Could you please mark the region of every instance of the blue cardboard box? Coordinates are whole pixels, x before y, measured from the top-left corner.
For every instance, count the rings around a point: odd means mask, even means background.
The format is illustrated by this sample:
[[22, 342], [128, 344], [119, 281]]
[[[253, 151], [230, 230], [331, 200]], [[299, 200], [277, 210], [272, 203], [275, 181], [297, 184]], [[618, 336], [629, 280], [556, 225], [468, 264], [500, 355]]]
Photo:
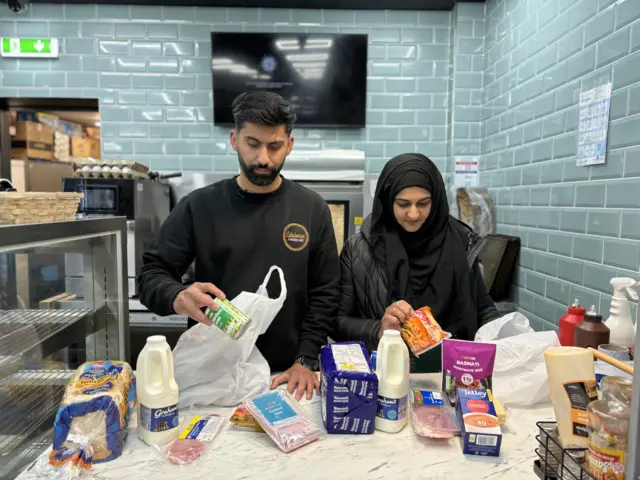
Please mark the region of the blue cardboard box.
[[464, 454], [487, 456], [499, 456], [502, 436], [498, 418], [493, 402], [491, 391], [484, 388], [473, 389], [457, 388], [458, 401], [457, 408], [460, 422], [463, 450]]
[[378, 379], [373, 369], [368, 352], [362, 342], [344, 342], [323, 346], [321, 352], [321, 379], [322, 413], [323, 423], [328, 433], [335, 434], [370, 434], [374, 433], [377, 404]]

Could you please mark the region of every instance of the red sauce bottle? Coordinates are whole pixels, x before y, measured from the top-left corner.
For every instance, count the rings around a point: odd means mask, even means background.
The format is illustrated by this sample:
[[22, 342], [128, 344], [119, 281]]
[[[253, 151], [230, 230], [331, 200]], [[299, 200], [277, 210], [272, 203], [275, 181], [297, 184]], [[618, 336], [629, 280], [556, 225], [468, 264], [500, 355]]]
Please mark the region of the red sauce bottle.
[[562, 346], [574, 346], [574, 340], [575, 326], [584, 320], [585, 308], [580, 306], [578, 298], [576, 298], [571, 306], [568, 307], [568, 311], [560, 320], [559, 339]]

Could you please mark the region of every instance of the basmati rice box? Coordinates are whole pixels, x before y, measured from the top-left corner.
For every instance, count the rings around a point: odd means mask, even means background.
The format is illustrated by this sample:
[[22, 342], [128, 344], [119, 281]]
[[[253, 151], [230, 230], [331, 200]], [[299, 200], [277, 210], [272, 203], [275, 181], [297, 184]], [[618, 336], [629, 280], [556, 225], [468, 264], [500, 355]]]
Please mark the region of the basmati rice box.
[[370, 434], [374, 432], [377, 409], [378, 378], [374, 371], [366, 348], [362, 342], [343, 342], [323, 346], [321, 352], [321, 401], [323, 423], [328, 433], [333, 434]]
[[475, 389], [457, 388], [458, 403], [457, 408], [460, 420], [463, 454], [499, 457], [502, 437], [502, 433], [490, 390], [482, 388]]

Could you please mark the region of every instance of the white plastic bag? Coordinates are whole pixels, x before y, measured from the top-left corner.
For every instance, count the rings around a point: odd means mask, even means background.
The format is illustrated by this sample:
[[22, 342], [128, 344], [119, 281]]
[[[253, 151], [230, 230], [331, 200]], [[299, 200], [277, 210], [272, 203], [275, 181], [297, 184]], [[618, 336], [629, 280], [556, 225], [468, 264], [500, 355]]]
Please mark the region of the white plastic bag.
[[479, 328], [475, 337], [475, 341], [482, 342], [489, 342], [522, 334], [534, 332], [534, 329], [530, 327], [529, 321], [526, 316], [519, 312], [512, 312], [488, 323]]
[[[287, 295], [287, 290], [283, 272], [278, 266], [272, 266], [256, 293], [242, 292], [230, 302], [252, 319], [251, 325], [238, 340], [234, 340], [216, 326], [195, 325], [181, 336], [173, 352], [175, 377], [180, 390], [179, 404], [181, 408], [194, 405], [207, 405], [234, 406], [252, 396], [262, 393], [268, 389], [270, 380], [270, 368], [263, 356], [255, 346], [258, 336], [265, 332], [282, 307]], [[270, 300], [267, 291], [267, 285], [274, 271], [278, 271], [281, 287], [280, 297]]]
[[528, 320], [522, 313], [514, 312], [495, 320], [479, 329], [475, 337], [476, 341], [495, 343], [497, 347], [493, 376], [493, 392], [496, 398], [506, 405], [528, 406], [549, 401], [550, 397], [546, 368], [543, 354], [546, 349], [553, 346], [560, 346], [556, 331], [535, 332], [530, 326]]

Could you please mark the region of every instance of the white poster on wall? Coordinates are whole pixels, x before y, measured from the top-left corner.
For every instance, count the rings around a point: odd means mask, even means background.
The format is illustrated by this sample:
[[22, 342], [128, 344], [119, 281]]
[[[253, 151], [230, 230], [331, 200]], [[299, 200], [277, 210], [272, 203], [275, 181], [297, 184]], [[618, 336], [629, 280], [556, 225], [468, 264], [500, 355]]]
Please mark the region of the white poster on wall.
[[579, 112], [578, 142], [577, 149], [577, 166], [585, 166], [605, 163], [606, 159], [607, 140], [612, 83], [608, 83], [580, 93]]
[[473, 188], [479, 186], [479, 157], [475, 156], [455, 156], [455, 167], [454, 184], [456, 188]]

